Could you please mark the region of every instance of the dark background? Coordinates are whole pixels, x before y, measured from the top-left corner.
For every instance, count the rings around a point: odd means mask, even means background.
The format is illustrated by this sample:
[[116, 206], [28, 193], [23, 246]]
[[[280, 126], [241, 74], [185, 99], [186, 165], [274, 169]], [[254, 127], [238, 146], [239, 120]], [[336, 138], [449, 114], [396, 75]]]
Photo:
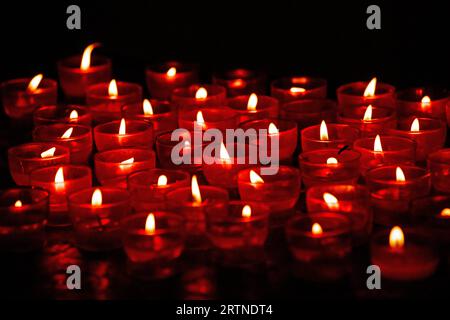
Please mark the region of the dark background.
[[[56, 60], [72, 54], [80, 54], [87, 44], [98, 41], [104, 44], [98, 51], [113, 58], [114, 78], [144, 83], [144, 66], [148, 63], [176, 59], [200, 63], [206, 82], [211, 72], [229, 66], [253, 66], [267, 70], [271, 77], [290, 74], [303, 74], [320, 76], [329, 79], [331, 96], [336, 86], [350, 81], [367, 80], [374, 76], [400, 87], [426, 85], [449, 87], [450, 58], [448, 33], [449, 29], [447, 1], [393, 1], [389, 2], [292, 0], [288, 1], [208, 1], [127, 1], [33, 1], [2, 1], [0, 5], [0, 35], [1, 43], [0, 80], [25, 76], [30, 77], [40, 72], [56, 79]], [[82, 11], [82, 30], [68, 30], [66, 26], [66, 7], [71, 4], [78, 4]], [[374, 3], [381, 7], [382, 29], [371, 31], [366, 28], [366, 7]]]

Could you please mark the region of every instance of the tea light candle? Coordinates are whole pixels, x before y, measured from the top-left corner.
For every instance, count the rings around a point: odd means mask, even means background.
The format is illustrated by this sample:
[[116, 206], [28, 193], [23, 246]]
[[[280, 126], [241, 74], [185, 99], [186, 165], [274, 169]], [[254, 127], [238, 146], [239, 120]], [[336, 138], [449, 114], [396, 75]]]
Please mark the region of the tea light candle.
[[169, 100], [172, 93], [175, 88], [186, 87], [192, 85], [198, 81], [198, 75], [197, 66], [190, 64], [183, 64], [179, 62], [170, 61], [161, 65], [156, 65], [147, 67], [145, 72], [147, 88], [153, 98], [161, 100]]
[[366, 243], [372, 230], [373, 217], [371, 208], [367, 205], [370, 203], [370, 194], [366, 187], [355, 185], [331, 185], [323, 184], [308, 188], [306, 198], [307, 209], [310, 213], [327, 211], [340, 212], [349, 218], [351, 222], [351, 229], [353, 245], [361, 245]]
[[102, 151], [122, 148], [135, 147], [151, 149], [153, 145], [153, 130], [152, 125], [146, 122], [138, 120], [126, 120], [123, 118], [119, 121], [115, 121], [109, 122], [99, 125], [94, 128], [94, 138], [96, 147], [98, 151]]
[[42, 190], [30, 188], [18, 188], [14, 189], [10, 189], [0, 192], [0, 251], [17, 252], [27, 252], [41, 249], [44, 245], [45, 241], [45, 226], [48, 210], [48, 192]]
[[70, 215], [74, 229], [76, 245], [82, 250], [98, 252], [99, 251], [107, 251], [122, 248], [122, 231], [121, 220], [131, 213], [131, 208], [129, 195], [128, 191], [121, 189], [100, 187], [86, 189], [70, 195], [69, 202]]
[[442, 120], [427, 118], [416, 118], [412, 119], [399, 120], [398, 124], [398, 129], [393, 128], [388, 130], [388, 134], [395, 136], [402, 136], [410, 138], [416, 142], [416, 161], [424, 163], [430, 153], [437, 151], [443, 147], [445, 143], [447, 130], [446, 125]]
[[390, 230], [389, 234], [382, 232], [375, 236], [371, 245], [371, 260], [373, 264], [380, 266], [382, 277], [393, 280], [404, 281], [414, 281], [424, 279], [429, 277], [436, 271], [439, 261], [439, 257], [430, 240], [426, 235], [410, 230], [403, 231], [399, 226], [395, 226]]
[[356, 184], [360, 176], [360, 153], [352, 150], [345, 150], [341, 152], [339, 149], [320, 149], [301, 153], [298, 158], [304, 185], [308, 188], [316, 185], [327, 184]]
[[275, 80], [271, 83], [271, 96], [279, 100], [281, 106], [289, 102], [302, 99], [321, 99], [326, 98], [327, 94], [327, 81], [323, 79], [317, 78], [308, 77], [300, 76], [295, 76], [297, 77], [283, 78]]
[[77, 191], [92, 187], [92, 175], [91, 170], [88, 166], [65, 165], [60, 166], [58, 165], [36, 169], [30, 173], [30, 183], [32, 186], [39, 187], [48, 191], [50, 195], [50, 211], [48, 219], [48, 224], [54, 226], [65, 226], [70, 225], [70, 220], [68, 214], [68, 210], [67, 199], [69, 195]]
[[183, 128], [191, 131], [195, 131], [195, 126], [205, 131], [211, 128], [220, 129], [224, 134], [227, 129], [233, 129], [237, 127], [238, 121], [238, 117], [237, 113], [233, 110], [226, 107], [219, 108], [211, 108], [199, 110], [180, 111], [178, 115], [178, 122], [179, 128]]
[[80, 125], [91, 126], [92, 118], [91, 114], [88, 108], [80, 106], [74, 105], [68, 105], [64, 106], [44, 106], [39, 108], [34, 112], [33, 117], [35, 126], [46, 125], [60, 123], [78, 124]]
[[437, 192], [443, 193], [450, 194], [450, 148], [442, 149], [431, 154], [428, 158], [428, 167], [430, 171], [431, 175], [431, 179], [433, 187]]
[[347, 108], [338, 114], [338, 122], [352, 126], [360, 130], [362, 137], [373, 137], [385, 133], [390, 129], [396, 129], [397, 121], [395, 113], [393, 109], [372, 106], [371, 104], [367, 106], [363, 106]]
[[186, 222], [187, 249], [203, 249], [208, 248], [209, 244], [206, 238], [206, 222], [205, 213], [208, 207], [213, 206], [216, 201], [226, 201], [229, 199], [228, 192], [224, 189], [211, 186], [198, 186], [197, 176], [193, 175], [191, 183], [191, 187], [179, 188], [166, 194], [166, 203], [167, 209], [176, 212], [185, 218]]
[[132, 148], [126, 148], [122, 149], [118, 149], [103, 151], [95, 154], [94, 159], [95, 170], [96, 178], [102, 186], [113, 186], [118, 188], [127, 189], [127, 176], [135, 172], [142, 170], [146, 170], [155, 168], [155, 154], [152, 150]]
[[448, 249], [450, 245], [450, 236], [449, 232], [450, 224], [450, 196], [446, 195], [435, 195], [414, 200], [412, 204], [412, 215], [415, 219], [417, 225], [423, 226], [427, 230], [429, 230], [431, 235], [442, 250], [441, 251], [445, 254], [449, 252]]
[[239, 117], [238, 123], [250, 120], [255, 120], [269, 118], [277, 118], [279, 105], [276, 99], [268, 96], [256, 95], [254, 92], [249, 95], [241, 96], [237, 96], [233, 98], [229, 99], [227, 105], [238, 113]]
[[68, 149], [59, 145], [46, 143], [29, 143], [13, 147], [8, 149], [8, 160], [10, 172], [13, 179], [16, 184], [22, 186], [26, 186], [30, 185], [30, 174], [33, 170], [44, 167], [61, 164], [68, 164], [70, 161], [70, 154]]
[[298, 265], [296, 269], [297, 275], [308, 280], [321, 281], [333, 281], [341, 279], [350, 272], [349, 263], [349, 256], [352, 250], [350, 230], [350, 220], [345, 216], [341, 214], [330, 212], [322, 212], [309, 215], [298, 215], [294, 218], [290, 220], [286, 226], [286, 235], [290, 250]]
[[126, 218], [122, 222], [124, 233], [123, 241], [125, 253], [127, 254], [129, 270], [132, 276], [144, 279], [162, 279], [171, 276], [175, 271], [175, 262], [181, 255], [184, 248], [184, 219], [179, 215], [168, 212], [159, 211], [150, 213], [139, 213]]
[[67, 148], [70, 150], [70, 159], [72, 164], [83, 164], [88, 162], [92, 151], [92, 135], [91, 128], [86, 126], [67, 124], [55, 124], [53, 125], [48, 125], [36, 127], [33, 132], [33, 140], [37, 142], [44, 142], [57, 144]]
[[190, 176], [187, 172], [179, 170], [149, 169], [151, 170], [142, 171], [131, 174], [128, 178], [128, 190], [130, 191], [132, 206], [136, 212], [150, 211], [165, 210], [165, 195], [170, 192], [179, 188], [190, 186]]
[[31, 79], [27, 78], [17, 79], [6, 81], [1, 84], [2, 92], [2, 101], [4, 110], [7, 116], [16, 120], [28, 121], [32, 119], [32, 115], [36, 108], [43, 105], [54, 105], [57, 101], [57, 82], [51, 79], [43, 77], [43, 74], [38, 74]]
[[230, 70], [223, 72], [219, 72], [214, 74], [212, 80], [214, 84], [220, 85], [226, 88], [228, 97], [234, 97], [248, 95], [252, 93], [256, 93], [262, 96], [265, 92], [266, 78], [264, 74], [255, 70], [246, 69], [242, 68]]
[[370, 169], [383, 164], [415, 164], [415, 157], [416, 143], [412, 140], [408, 138], [392, 136], [380, 136], [378, 135], [374, 138], [362, 138], [355, 141], [353, 146], [355, 151], [359, 152], [361, 155], [360, 161], [361, 167], [361, 173], [364, 175]]
[[59, 78], [62, 90], [65, 96], [70, 99], [74, 99], [82, 101], [86, 98], [86, 92], [89, 87], [96, 84], [110, 81], [112, 65], [110, 59], [100, 55], [92, 56], [92, 51], [96, 48], [100, 46], [100, 43], [93, 43], [86, 47], [81, 56], [72, 56], [58, 61], [57, 66]]
[[153, 127], [154, 132], [156, 136], [161, 133], [175, 130], [178, 126], [178, 124], [176, 112], [171, 104], [167, 102], [161, 101], [144, 99], [142, 103], [138, 103], [130, 105], [125, 105], [122, 109], [122, 115], [127, 119], [142, 120], [150, 123]]
[[420, 87], [418, 88], [412, 88], [400, 91], [396, 97], [396, 102], [398, 115], [402, 118], [417, 117], [431, 118], [440, 119], [444, 121], [446, 120], [446, 108], [450, 95], [447, 90], [433, 89]]
[[425, 169], [409, 165], [391, 166], [383, 166], [372, 169], [366, 173], [366, 183], [371, 193], [371, 201], [374, 212], [374, 222], [381, 225], [390, 226], [397, 224], [406, 224], [411, 223], [412, 219], [410, 212], [411, 201], [418, 198], [426, 196], [430, 193], [431, 186], [430, 179], [430, 175]]
[[359, 130], [353, 127], [343, 124], [328, 124], [323, 120], [320, 125], [311, 126], [306, 128], [301, 131], [301, 143], [303, 152], [320, 149], [325, 149], [329, 148], [336, 149], [340, 149], [346, 146], [352, 146], [354, 141], [359, 138], [360, 134]]
[[118, 82], [114, 79], [107, 83], [100, 83], [90, 86], [87, 91], [87, 103], [90, 107], [90, 108], [94, 122], [99, 123], [103, 123], [120, 119], [121, 117], [121, 107], [128, 104], [139, 103], [142, 99], [142, 89], [140, 85], [126, 82]]
[[301, 130], [307, 127], [318, 125], [323, 121], [327, 123], [332, 123], [336, 122], [337, 110], [337, 105], [335, 101], [324, 99], [305, 99], [294, 101], [284, 104], [280, 111], [280, 119], [289, 120], [297, 122], [297, 127]]
[[369, 82], [356, 82], [343, 85], [337, 89], [337, 95], [339, 106], [343, 107], [363, 105], [372, 105], [394, 109], [395, 111], [395, 87], [385, 83], [378, 82], [376, 77]]
[[226, 105], [226, 90], [224, 87], [217, 85], [192, 85], [188, 87], [174, 89], [172, 93], [171, 100], [174, 105], [177, 109], [198, 110], [199, 108], [210, 107], [221, 107]]

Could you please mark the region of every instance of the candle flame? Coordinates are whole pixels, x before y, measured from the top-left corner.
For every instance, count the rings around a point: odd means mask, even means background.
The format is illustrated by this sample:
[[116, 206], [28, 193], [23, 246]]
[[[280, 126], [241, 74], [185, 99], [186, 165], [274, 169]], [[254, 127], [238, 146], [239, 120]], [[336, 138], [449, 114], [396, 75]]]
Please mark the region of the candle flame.
[[297, 94], [302, 93], [306, 91], [307, 90], [301, 87], [291, 87], [290, 89], [290, 93], [293, 94]]
[[89, 45], [85, 48], [85, 49], [82, 56], [80, 67], [80, 69], [84, 71], [88, 70], [91, 64], [91, 56], [93, 49], [100, 46], [100, 43], [94, 43]]
[[331, 210], [335, 210], [339, 209], [339, 204], [338, 199], [332, 194], [327, 192], [323, 194], [323, 198], [326, 203]]
[[167, 77], [171, 78], [175, 76], [177, 72], [177, 69], [175, 67], [171, 67], [166, 73]]
[[450, 208], [446, 208], [442, 210], [440, 214], [441, 216], [446, 217], [450, 217]]
[[101, 206], [102, 204], [102, 194], [101, 190], [97, 188], [98, 189], [95, 189], [92, 195], [91, 200], [91, 205], [94, 206]]
[[56, 147], [53, 147], [49, 149], [45, 151], [44, 151], [40, 154], [41, 158], [44, 158], [53, 157], [56, 150]]
[[120, 124], [119, 131], [119, 135], [125, 135], [126, 133], [126, 122], [124, 118], [122, 118]]
[[70, 138], [73, 132], [73, 127], [71, 127], [65, 131], [61, 137], [62, 139], [66, 139]]
[[328, 141], [329, 139], [328, 131], [327, 126], [324, 120], [321, 122], [320, 129], [320, 140], [323, 141]]
[[231, 159], [229, 154], [222, 140], [220, 147], [220, 159], [226, 162], [229, 162]]
[[383, 152], [383, 150], [380, 137], [381, 136], [377, 135], [374, 141], [374, 152]]
[[372, 120], [372, 116], [373, 110], [372, 105], [369, 105], [366, 109], [365, 113], [364, 114], [363, 120], [365, 121], [369, 121]]
[[312, 234], [315, 235], [321, 235], [323, 232], [323, 230], [320, 224], [318, 223], [314, 223], [311, 229]]
[[112, 98], [117, 98], [118, 96], [118, 92], [117, 83], [115, 79], [112, 79], [110, 83], [108, 89], [108, 93], [111, 99]]
[[43, 78], [43, 74], [39, 74], [35, 76], [34, 76], [29, 83], [27, 89], [28, 92], [33, 92], [37, 89]]
[[61, 166], [57, 171], [55, 175], [54, 182], [56, 184], [64, 184], [64, 176], [63, 169]]
[[230, 87], [233, 88], [237, 88], [244, 87], [245, 85], [245, 83], [243, 79], [237, 79], [233, 80], [230, 84]]
[[279, 131], [275, 124], [274, 123], [270, 123], [270, 124], [268, 128], [268, 132], [270, 135], [274, 134], [278, 134], [279, 132]]
[[377, 78], [375, 76], [369, 83], [366, 88], [363, 95], [365, 97], [371, 97], [375, 96], [376, 86], [377, 82]]
[[77, 111], [76, 110], [72, 110], [69, 116], [69, 119], [72, 120], [77, 120], [79, 116]]
[[410, 131], [413, 132], [418, 132], [420, 131], [420, 127], [419, 120], [418, 118], [415, 118], [411, 125]]
[[203, 87], [201, 87], [196, 91], [195, 96], [195, 98], [198, 99], [206, 99], [208, 95], [208, 94], [207, 90]]
[[399, 182], [405, 182], [406, 180], [403, 170], [399, 167], [397, 167], [396, 170], [396, 181]]
[[396, 226], [392, 228], [389, 235], [389, 246], [393, 249], [399, 249], [403, 248], [405, 240], [404, 238], [404, 234], [402, 230], [399, 226]]
[[202, 203], [202, 199], [196, 175], [194, 175], [192, 176], [191, 185], [191, 191], [193, 199], [195, 204], [200, 204]]
[[242, 217], [245, 218], [250, 218], [251, 216], [251, 207], [249, 205], [245, 205], [242, 210]]
[[205, 126], [205, 122], [202, 111], [198, 111], [196, 115], [196, 123], [199, 125], [203, 127]]
[[122, 165], [128, 165], [133, 164], [135, 160], [134, 157], [132, 157], [128, 159], [121, 162], [119, 163]]
[[14, 204], [14, 207], [18, 208], [16, 207], [22, 207], [23, 205], [22, 201], [21, 200], [17, 200]]
[[160, 186], [166, 186], [168, 182], [167, 176], [163, 175], [160, 175], [158, 178], [157, 185]]
[[150, 234], [153, 234], [155, 231], [155, 219], [154, 214], [151, 213], [147, 216], [145, 226], [145, 231]]
[[263, 183], [264, 183], [264, 180], [261, 178], [262, 177], [255, 172], [256, 171], [250, 170], [249, 177], [250, 177], [250, 181], [252, 184]]
[[252, 93], [249, 97], [247, 105], [247, 110], [250, 111], [256, 111], [256, 109], [258, 102], [258, 98], [256, 94], [254, 93]]
[[331, 157], [327, 159], [326, 163], [330, 165], [331, 164], [338, 164], [338, 160], [336, 158], [332, 157]]
[[431, 100], [429, 96], [424, 96], [421, 100], [421, 105], [422, 109], [425, 109], [429, 108], [431, 104]]
[[143, 111], [144, 115], [152, 115], [154, 114], [152, 106], [149, 100], [148, 99], [144, 99], [143, 102]]

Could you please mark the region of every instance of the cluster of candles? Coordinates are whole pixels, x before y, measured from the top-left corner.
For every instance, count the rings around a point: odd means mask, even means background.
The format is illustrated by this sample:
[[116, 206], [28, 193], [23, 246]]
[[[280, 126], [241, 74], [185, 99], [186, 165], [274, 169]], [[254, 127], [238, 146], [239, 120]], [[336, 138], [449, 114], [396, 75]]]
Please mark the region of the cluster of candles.
[[[344, 85], [337, 89], [337, 102], [327, 99], [327, 82], [321, 78], [293, 77], [276, 80], [271, 83], [270, 96], [265, 95], [266, 77], [258, 72], [240, 69], [214, 75], [212, 84], [199, 85], [197, 66], [171, 62], [146, 68], [146, 80], [151, 99], [144, 99], [141, 85], [112, 80], [111, 59], [91, 54], [98, 44], [91, 44], [82, 55], [58, 61], [59, 83], [66, 99], [78, 104], [57, 105], [57, 82], [39, 74], [33, 78], [7, 81], [2, 84], [4, 111], [13, 120], [34, 123], [33, 142], [12, 147], [8, 151], [10, 173], [18, 187], [3, 191], [0, 196], [0, 249], [24, 252], [41, 248], [45, 243], [45, 228], [73, 227], [77, 247], [87, 251], [103, 251], [124, 248], [134, 272], [152, 277], [170, 276], [170, 266], [187, 250], [206, 250], [212, 247], [224, 252], [246, 252], [263, 247], [274, 228], [284, 230], [286, 242], [302, 276], [339, 278], [348, 274], [346, 263], [353, 249], [370, 243], [372, 262], [380, 266], [384, 277], [397, 280], [417, 280], [433, 275], [439, 262], [438, 246], [446, 249], [450, 243], [450, 150], [444, 148], [450, 113], [448, 93], [419, 88], [397, 92], [393, 86], [372, 80]], [[193, 130], [195, 123], [205, 129], [268, 128], [268, 137], [279, 137], [280, 167], [275, 175], [262, 175], [263, 164], [239, 164], [222, 143], [219, 162], [208, 164], [202, 160], [176, 166], [171, 159], [172, 150], [178, 141], [171, 141], [171, 132], [179, 127]], [[299, 212], [297, 203], [302, 192], [306, 193], [307, 213]], [[196, 147], [187, 142], [182, 153]], [[95, 175], [89, 165], [92, 157]], [[382, 231], [372, 233], [374, 225]]]

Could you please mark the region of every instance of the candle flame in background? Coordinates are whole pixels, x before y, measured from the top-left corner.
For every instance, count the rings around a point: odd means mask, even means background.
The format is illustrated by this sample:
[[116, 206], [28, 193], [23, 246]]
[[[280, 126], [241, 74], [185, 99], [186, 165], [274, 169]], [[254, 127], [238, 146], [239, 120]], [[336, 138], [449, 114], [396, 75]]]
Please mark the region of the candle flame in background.
[[76, 110], [72, 110], [69, 116], [69, 119], [72, 120], [77, 120], [79, 116], [77, 111]]
[[200, 126], [204, 127], [205, 126], [205, 122], [202, 111], [198, 111], [196, 115], [196, 123]]
[[268, 132], [270, 135], [274, 134], [278, 134], [279, 132], [279, 131], [275, 124], [274, 123], [270, 123], [270, 124], [268, 128]]
[[154, 114], [152, 106], [149, 100], [148, 99], [144, 99], [143, 102], [143, 111], [144, 115], [152, 115]]
[[264, 183], [264, 181], [255, 171], [251, 170], [250, 171], [249, 175], [250, 177], [250, 181], [252, 184], [263, 183]]
[[195, 96], [195, 98], [198, 99], [206, 99], [208, 95], [208, 94], [207, 90], [203, 87], [201, 87], [196, 91]]
[[377, 83], [377, 79], [375, 76], [369, 83], [366, 88], [363, 95], [365, 97], [371, 97], [375, 96], [376, 87]]
[[302, 93], [306, 91], [307, 90], [301, 87], [291, 87], [290, 89], [290, 93], [293, 94], [297, 94]]
[[95, 189], [92, 195], [91, 200], [91, 205], [94, 206], [101, 206], [102, 204], [102, 194], [101, 190], [97, 188], [98, 189]]
[[119, 163], [122, 165], [128, 165], [133, 164], [135, 160], [134, 157], [132, 157], [128, 159], [121, 162]]
[[158, 178], [157, 185], [160, 186], [166, 186], [168, 182], [167, 176], [163, 175], [160, 175]]
[[66, 139], [70, 138], [73, 132], [73, 127], [71, 127], [65, 131], [61, 137], [62, 139]]
[[258, 102], [258, 98], [256, 94], [254, 93], [252, 93], [249, 97], [247, 105], [247, 110], [250, 111], [256, 111], [256, 109]]
[[155, 231], [156, 227], [155, 223], [155, 219], [154, 214], [151, 213], [147, 216], [145, 226], [145, 231], [150, 234], [153, 234]]
[[115, 79], [112, 79], [110, 83], [108, 89], [108, 93], [111, 99], [112, 98], [117, 98], [118, 96], [118, 91], [117, 84]]
[[102, 44], [98, 43], [95, 43], [88, 45], [85, 49], [82, 56], [80, 67], [81, 70], [85, 71], [89, 69], [91, 64], [91, 55], [94, 48], [98, 47]]
[[413, 132], [418, 132], [420, 131], [420, 127], [419, 120], [418, 118], [415, 118], [411, 125], [410, 131]]
[[446, 208], [442, 210], [440, 214], [441, 216], [446, 217], [450, 217], [450, 208]]
[[28, 92], [33, 92], [37, 89], [43, 78], [43, 74], [39, 74], [35, 76], [34, 76], [29, 83], [27, 89]]
[[245, 218], [250, 218], [251, 216], [251, 207], [249, 205], [245, 205], [242, 210], [242, 217]]
[[167, 77], [171, 78], [175, 76], [177, 72], [177, 69], [175, 67], [171, 67], [166, 73]]
[[383, 150], [380, 137], [381, 136], [377, 135], [374, 141], [374, 152], [383, 152]]
[[396, 181], [399, 182], [405, 182], [406, 180], [403, 170], [399, 167], [397, 167], [396, 170]]
[[64, 184], [64, 178], [63, 169], [61, 166], [57, 171], [55, 175], [55, 176], [54, 180], [55, 184]]
[[393, 249], [399, 249], [403, 248], [405, 240], [404, 238], [404, 234], [402, 230], [399, 226], [396, 226], [392, 228], [389, 235], [389, 246]]
[[429, 96], [424, 96], [421, 100], [421, 105], [422, 109], [425, 109], [429, 108], [431, 104], [431, 100]]
[[238, 88], [246, 86], [245, 85], [245, 84], [244, 80], [240, 79], [236, 79], [234, 80], [230, 83], [230, 87], [234, 88]]
[[191, 191], [194, 203], [196, 204], [200, 204], [202, 203], [202, 199], [196, 175], [194, 175], [192, 176], [191, 185]]
[[21, 200], [17, 200], [14, 204], [14, 207], [18, 208], [16, 207], [22, 207], [23, 205], [22, 201]]
[[321, 235], [323, 232], [323, 230], [320, 224], [318, 223], [314, 223], [312, 226], [311, 231], [313, 235]]
[[327, 159], [326, 163], [329, 164], [338, 164], [338, 160], [336, 158], [332, 157], [331, 157]]
[[229, 154], [222, 140], [220, 147], [220, 158], [221, 160], [226, 162], [230, 162], [231, 159]]
[[332, 194], [327, 192], [323, 194], [323, 198], [326, 203], [331, 210], [335, 210], [339, 209], [339, 204], [338, 199]]
[[322, 120], [320, 127], [320, 140], [323, 141], [328, 141], [329, 139], [328, 131], [327, 126], [324, 120]]
[[119, 131], [119, 135], [125, 135], [126, 133], [126, 122], [124, 118], [122, 118], [120, 124]]
[[369, 105], [366, 109], [366, 110], [364, 114], [363, 119], [364, 121], [368, 121], [372, 120], [372, 116], [373, 110], [372, 105]]
[[56, 150], [56, 147], [53, 147], [49, 149], [45, 151], [44, 151], [40, 154], [41, 158], [44, 158], [53, 157]]
[[186, 140], [184, 143], [184, 147], [182, 148], [190, 148], [191, 146], [190, 142]]

